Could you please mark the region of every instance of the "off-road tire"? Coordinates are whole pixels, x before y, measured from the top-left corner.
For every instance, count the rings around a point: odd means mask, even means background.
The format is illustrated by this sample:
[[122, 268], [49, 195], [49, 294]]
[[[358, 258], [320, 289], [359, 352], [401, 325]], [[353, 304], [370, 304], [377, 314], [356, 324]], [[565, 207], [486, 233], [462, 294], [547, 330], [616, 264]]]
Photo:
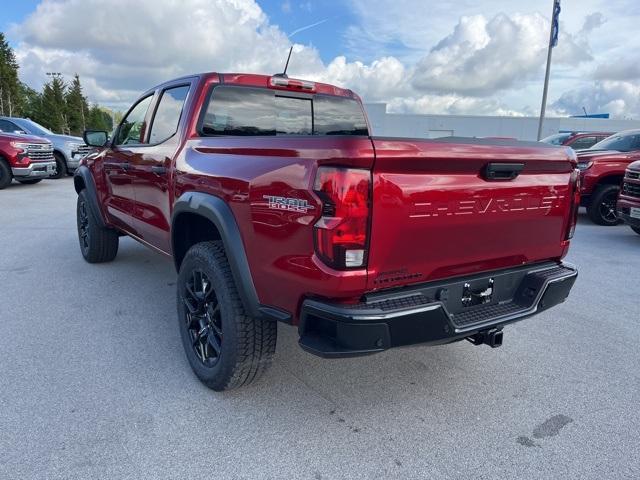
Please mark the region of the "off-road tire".
[[9, 166], [4, 158], [0, 157], [0, 190], [1, 190], [7, 187], [11, 184], [13, 176], [11, 170]]
[[[589, 206], [587, 208], [587, 213], [592, 222], [598, 225], [607, 226], [614, 226], [618, 224], [619, 220], [615, 211], [616, 200], [620, 189], [618, 185], [600, 185], [592, 196]], [[613, 214], [609, 211], [613, 208]]]
[[639, 235], [640, 235], [640, 227], [631, 226], [630, 228], [636, 233]]
[[117, 231], [112, 229], [103, 227], [99, 224], [95, 213], [91, 207], [86, 190], [82, 190], [78, 195], [77, 206], [77, 224], [80, 249], [84, 259], [90, 263], [102, 263], [112, 261], [117, 255], [119, 243], [119, 236]]
[[[222, 241], [209, 241], [196, 244], [189, 249], [180, 267], [177, 284], [177, 308], [180, 333], [187, 358], [196, 376], [208, 387], [216, 391], [228, 390], [250, 384], [260, 378], [270, 365], [276, 346], [277, 326], [275, 321], [252, 318], [246, 312], [237, 290]], [[219, 311], [221, 336], [219, 353], [213, 365], [206, 365], [196, 352], [195, 343], [188, 324], [194, 320], [184, 302], [189, 293], [186, 285], [195, 272], [203, 273], [210, 281]]]
[[50, 176], [49, 178], [54, 179], [59, 179], [67, 176], [67, 167], [65, 159], [63, 155], [57, 152], [54, 152], [54, 156], [56, 164], [56, 174]]
[[23, 184], [28, 185], [36, 184], [42, 181], [44, 179], [39, 178], [37, 179], [16, 179], [19, 183]]

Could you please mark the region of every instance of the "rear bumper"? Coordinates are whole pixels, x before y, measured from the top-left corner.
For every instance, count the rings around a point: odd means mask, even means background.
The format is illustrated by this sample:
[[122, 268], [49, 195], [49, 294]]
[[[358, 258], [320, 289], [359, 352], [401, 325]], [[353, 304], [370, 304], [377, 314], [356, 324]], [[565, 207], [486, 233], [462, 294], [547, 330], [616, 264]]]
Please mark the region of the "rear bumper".
[[54, 174], [56, 170], [56, 161], [51, 161], [49, 162], [33, 162], [27, 167], [20, 167], [12, 168], [12, 173], [14, 177], [25, 178], [46, 178]]
[[[299, 328], [300, 336], [299, 345], [307, 351], [322, 357], [345, 357], [372, 354], [396, 347], [420, 344], [444, 344], [470, 337], [481, 332], [498, 329], [510, 323], [521, 320], [563, 302], [570, 292], [578, 273], [575, 267], [562, 263], [547, 263], [534, 266], [522, 267], [477, 275], [472, 277], [425, 284], [410, 288], [366, 296], [362, 303], [354, 305], [339, 305], [308, 299], [303, 303]], [[487, 303], [464, 307], [462, 300], [466, 288], [481, 290], [487, 285], [492, 285], [493, 294]]]

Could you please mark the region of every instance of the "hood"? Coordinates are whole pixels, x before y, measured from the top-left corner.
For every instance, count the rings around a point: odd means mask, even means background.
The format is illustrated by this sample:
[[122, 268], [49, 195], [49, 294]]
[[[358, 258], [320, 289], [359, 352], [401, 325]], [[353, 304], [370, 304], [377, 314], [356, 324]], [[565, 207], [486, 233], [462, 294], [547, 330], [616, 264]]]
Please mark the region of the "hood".
[[2, 132], [4, 133], [0, 133], [0, 140], [16, 141], [34, 143], [45, 143], [49, 144], [51, 143], [48, 139], [41, 137], [32, 135], [24, 134], [18, 134], [6, 133]]
[[58, 134], [54, 134], [50, 135], [47, 135], [47, 139], [58, 145], [65, 142], [71, 142], [80, 143], [84, 144], [84, 140], [80, 137], [66, 135]]
[[577, 152], [578, 162], [582, 159], [594, 159], [604, 157], [622, 156], [626, 156], [629, 152], [622, 152], [615, 150], [594, 150], [588, 149]]

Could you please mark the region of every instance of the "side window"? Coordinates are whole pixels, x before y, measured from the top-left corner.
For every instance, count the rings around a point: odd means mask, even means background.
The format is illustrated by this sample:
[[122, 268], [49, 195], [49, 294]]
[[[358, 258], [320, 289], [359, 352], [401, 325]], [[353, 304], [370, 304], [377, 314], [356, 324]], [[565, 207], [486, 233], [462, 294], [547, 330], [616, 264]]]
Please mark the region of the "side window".
[[585, 137], [579, 138], [572, 143], [571, 146], [574, 150], [591, 148], [589, 147], [593, 146], [596, 142], [597, 144], [596, 137], [594, 136], [588, 136], [590, 137]]
[[164, 142], [176, 133], [184, 105], [189, 89], [187, 85], [167, 89], [163, 92], [151, 124], [149, 143], [154, 144]]
[[12, 122], [5, 120], [0, 120], [0, 131], [8, 133], [12, 133], [17, 131], [24, 132], [24, 130], [17, 125]]
[[146, 128], [145, 119], [147, 111], [153, 97], [153, 95], [151, 95], [138, 102], [135, 106], [123, 120], [118, 131], [118, 136], [115, 143], [117, 145], [142, 144]]

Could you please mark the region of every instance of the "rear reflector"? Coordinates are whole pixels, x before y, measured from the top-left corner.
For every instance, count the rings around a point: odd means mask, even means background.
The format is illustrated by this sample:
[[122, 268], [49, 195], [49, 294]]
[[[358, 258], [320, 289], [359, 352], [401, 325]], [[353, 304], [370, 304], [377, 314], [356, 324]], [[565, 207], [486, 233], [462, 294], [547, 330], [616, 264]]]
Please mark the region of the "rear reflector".
[[370, 209], [369, 205], [371, 182], [371, 174], [369, 170], [328, 167], [320, 167], [317, 173], [314, 187], [314, 191], [323, 202], [322, 216], [315, 225], [314, 232], [316, 253], [321, 260], [329, 266], [337, 269], [360, 268], [366, 267], [368, 242], [369, 219]]

